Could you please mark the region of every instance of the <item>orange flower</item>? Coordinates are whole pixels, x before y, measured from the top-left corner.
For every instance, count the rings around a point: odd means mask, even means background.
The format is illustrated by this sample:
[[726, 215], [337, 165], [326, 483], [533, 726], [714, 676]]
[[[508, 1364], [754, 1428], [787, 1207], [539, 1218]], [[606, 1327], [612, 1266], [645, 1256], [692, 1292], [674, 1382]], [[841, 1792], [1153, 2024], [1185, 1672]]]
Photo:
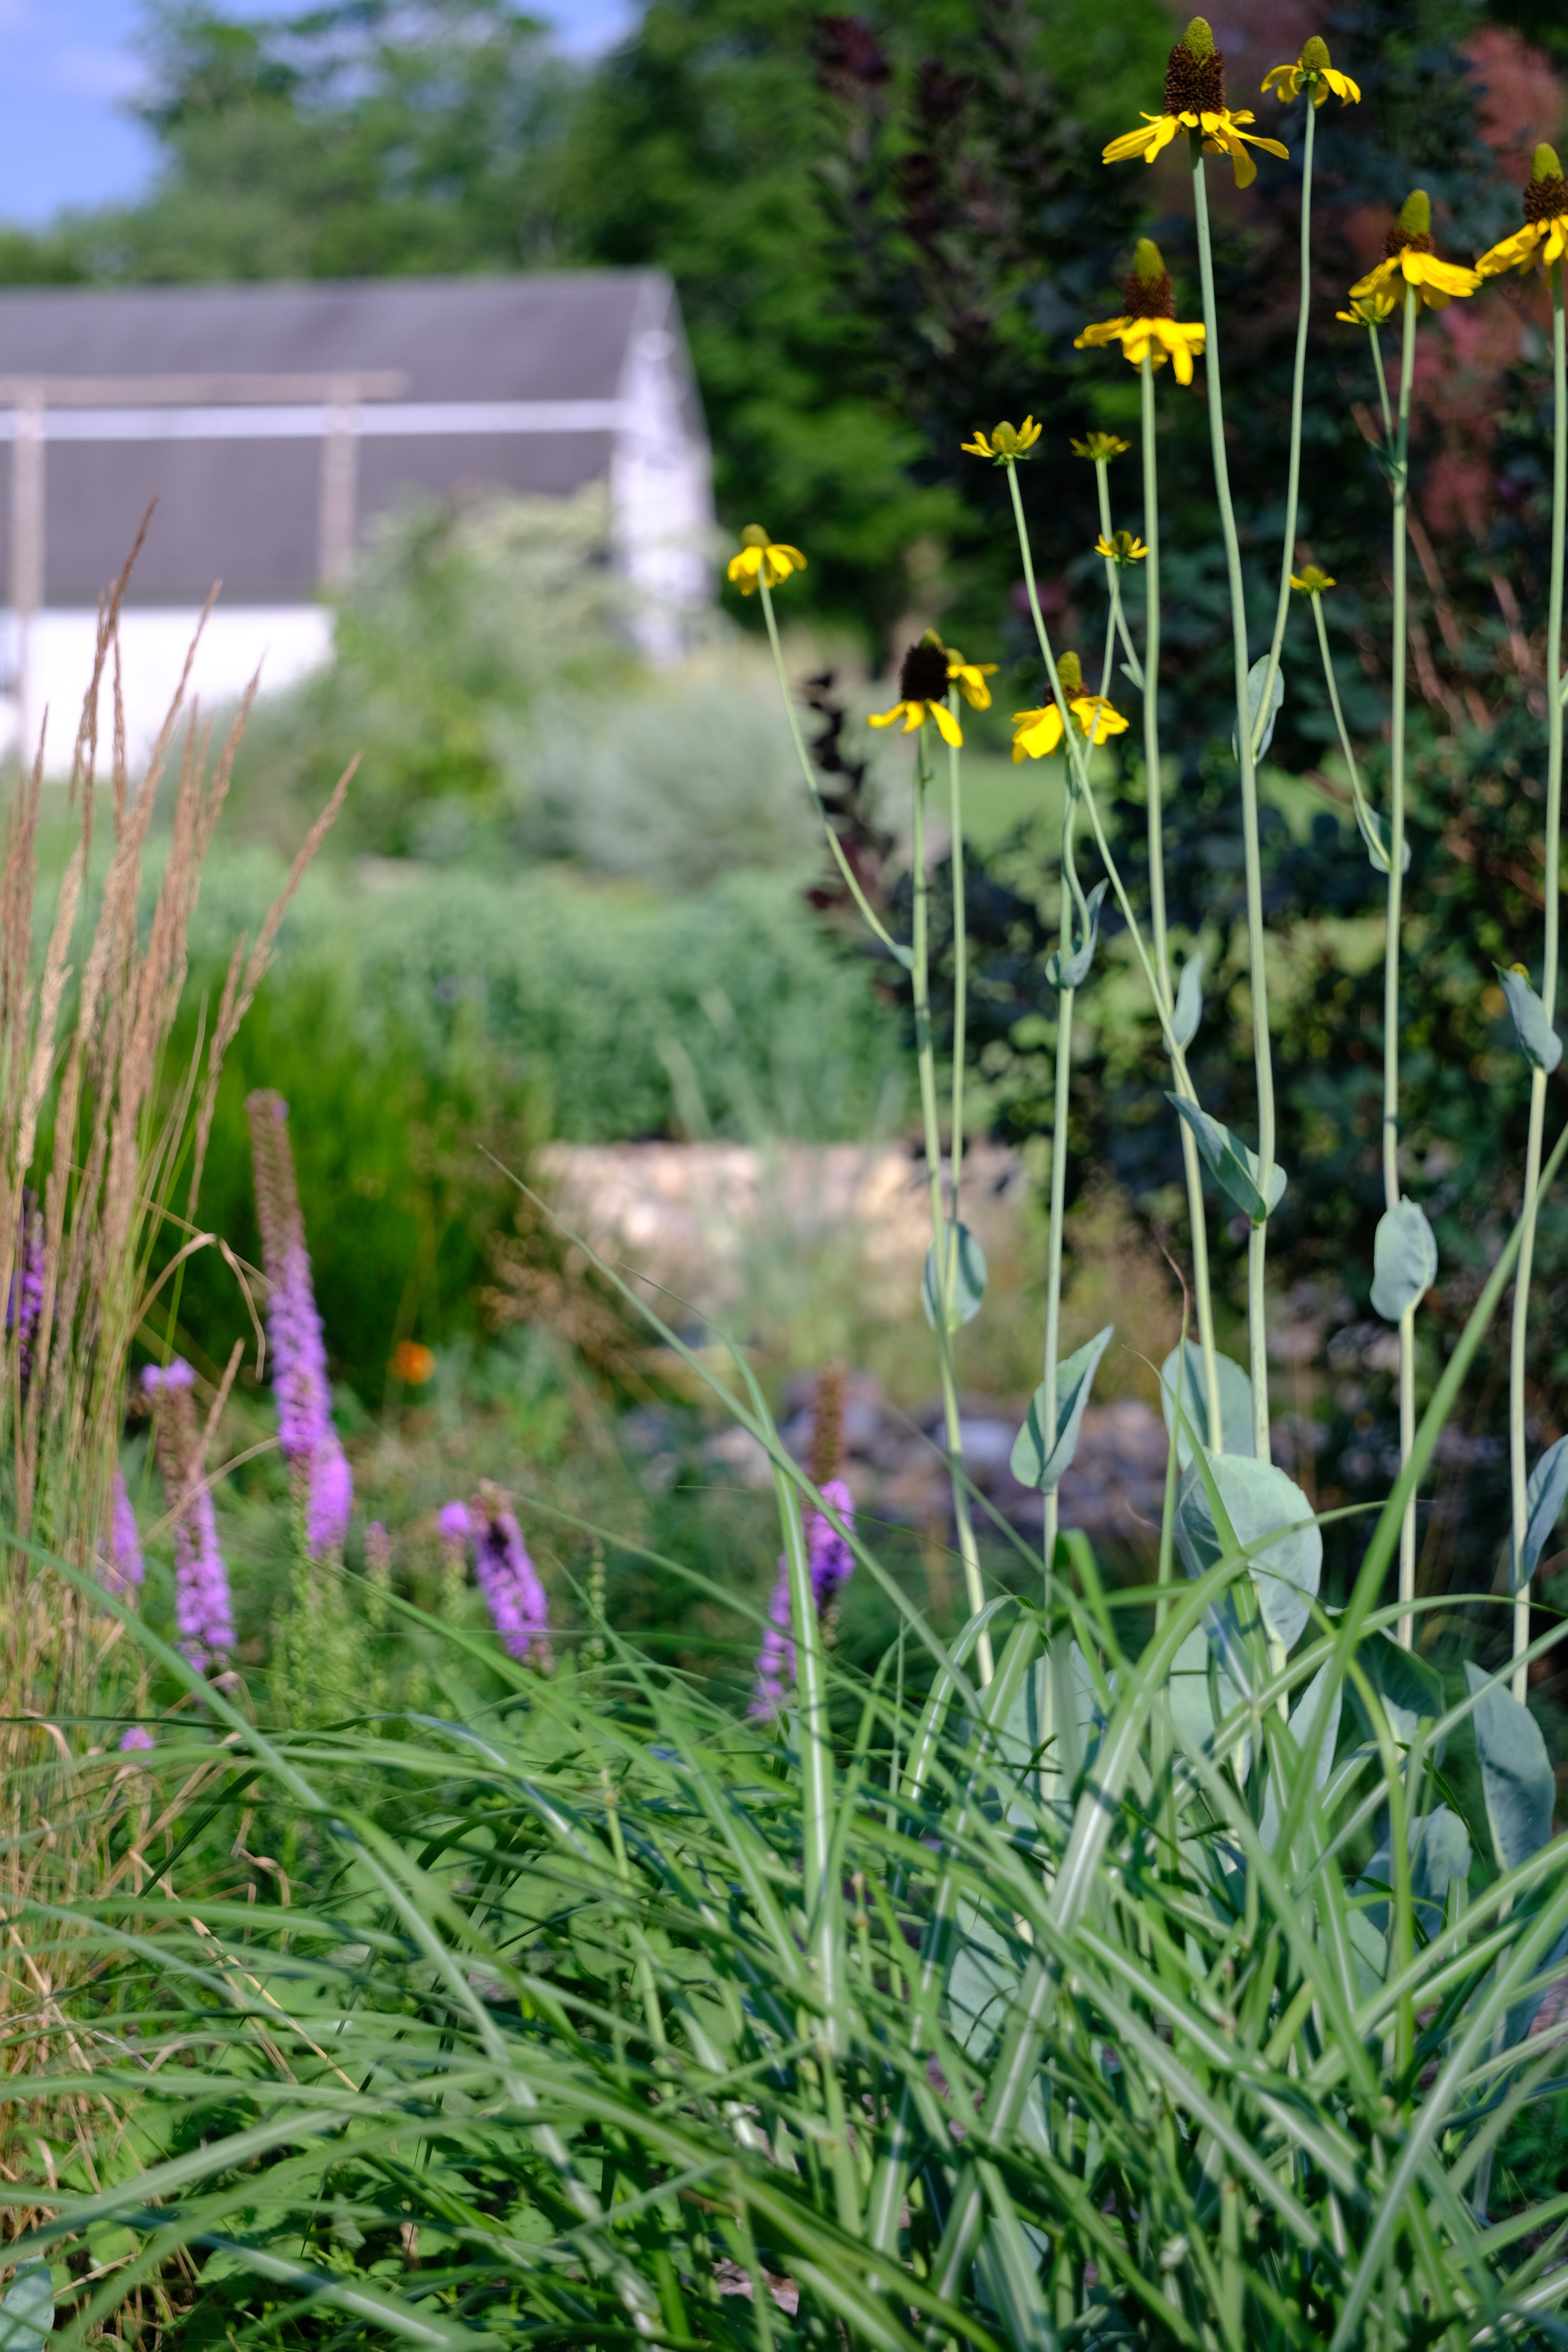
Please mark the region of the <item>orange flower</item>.
[[436, 1359], [432, 1350], [421, 1343], [405, 1339], [396, 1345], [390, 1361], [389, 1370], [394, 1380], [406, 1386], [422, 1387], [431, 1380], [436, 1370]]

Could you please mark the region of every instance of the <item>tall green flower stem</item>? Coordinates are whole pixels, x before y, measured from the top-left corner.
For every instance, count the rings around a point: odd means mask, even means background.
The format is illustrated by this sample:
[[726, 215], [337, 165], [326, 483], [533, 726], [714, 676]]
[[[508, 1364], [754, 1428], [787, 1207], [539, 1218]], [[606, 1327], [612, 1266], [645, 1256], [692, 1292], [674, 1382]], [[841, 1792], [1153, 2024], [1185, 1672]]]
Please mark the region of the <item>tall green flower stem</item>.
[[1279, 585], [1273, 634], [1253, 734], [1254, 757], [1258, 755], [1268, 716], [1274, 681], [1279, 671], [1281, 651], [1289, 604], [1299, 500], [1305, 370], [1310, 304], [1310, 213], [1316, 110], [1314, 85], [1307, 95], [1302, 170], [1299, 311], [1293, 375], [1286, 503]]
[[[1562, 260], [1549, 271], [1552, 317], [1553, 394], [1553, 454], [1552, 532], [1546, 660], [1548, 760], [1544, 852], [1546, 890], [1542, 995], [1548, 1027], [1552, 1024], [1558, 979], [1562, 810], [1564, 730], [1563, 652], [1564, 536], [1568, 529], [1568, 389]], [[1542, 1142], [1546, 1072], [1532, 1066], [1523, 1225], [1514, 1297], [1510, 1354], [1510, 1422], [1512, 1503], [1512, 1561], [1521, 1564], [1528, 1517], [1524, 1420], [1525, 1345]], [[1523, 1654], [1530, 1643], [1531, 1589], [1516, 1565], [1513, 1621], [1514, 1697], [1523, 1703], [1528, 1684]]]
[[[919, 730], [913, 815], [913, 944], [907, 950], [895, 940], [871, 908], [827, 817], [795, 711], [764, 567], [758, 579], [766, 625], [791, 733], [805, 780], [844, 878], [862, 916], [879, 942], [911, 975], [923, 1124], [931, 1196], [933, 1264], [937, 1272], [937, 1343], [946, 1439], [952, 1475], [954, 1514], [969, 1609], [977, 1613], [984, 1599], [969, 1496], [963, 1471], [960, 1419], [949, 1321], [957, 1282], [960, 1239], [958, 1202], [963, 1155], [963, 1060], [966, 985], [962, 804], [958, 753], [950, 753], [955, 966], [955, 1027], [952, 1085], [952, 1206], [951, 1218], [944, 1214], [934, 1049], [929, 998], [929, 887], [924, 847], [926, 795], [931, 782], [925, 726]], [[982, 1685], [989, 1683], [994, 1668], [989, 1634], [982, 1631], [975, 1649]]]
[[[1143, 672], [1126, 622], [1120, 588], [1120, 566], [1109, 556], [1105, 561], [1109, 612], [1105, 674], [1100, 692], [1109, 693], [1110, 667], [1114, 641], [1120, 638], [1126, 658], [1129, 674], [1135, 688], [1142, 688]], [[1108, 543], [1113, 536], [1109, 486], [1109, 460], [1103, 457], [1094, 458], [1101, 535]], [[1148, 371], [1147, 357], [1143, 367]]]
[[[1205, 331], [1205, 364], [1213, 469], [1226, 562], [1231, 608], [1247, 909], [1248, 958], [1258, 1124], [1258, 1191], [1268, 1200], [1275, 1164], [1276, 1120], [1268, 1004], [1256, 766], [1249, 693], [1249, 671], [1244, 583], [1226, 450], [1212, 250], [1201, 131], [1190, 133], [1194, 195]], [[1267, 1247], [1267, 1220], [1252, 1223], [1248, 1237], [1247, 1293], [1255, 1453], [1261, 1461], [1269, 1459], [1268, 1365], [1264, 1286]]]
[[[1384, 1072], [1382, 1153], [1386, 1211], [1399, 1203], [1399, 971], [1405, 852], [1407, 632], [1408, 438], [1418, 297], [1414, 286], [1405, 286], [1402, 355], [1395, 435], [1391, 453], [1393, 614], [1389, 839], [1384, 1010]], [[1415, 1439], [1414, 1306], [1403, 1312], [1399, 1324], [1400, 1466], [1407, 1462]], [[1415, 1559], [1415, 1499], [1411, 1494], [1400, 1528], [1398, 1588], [1402, 1610], [1396, 1634], [1402, 1647], [1413, 1647]]]
[[[953, 1207], [951, 1217], [944, 1212], [942, 1156], [934, 1048], [929, 990], [929, 882], [925, 849], [925, 803], [931, 779], [925, 723], [917, 732], [911, 848], [913, 905], [911, 978], [918, 1067], [931, 1200], [933, 1264], [937, 1276], [934, 1318], [946, 1441], [952, 1474], [953, 1509], [970, 1614], [984, 1608], [984, 1598], [969, 1497], [963, 1474], [961, 1424], [952, 1353], [952, 1313], [957, 1281], [960, 1233], [957, 1213], [957, 1184], [963, 1142], [956, 1123], [952, 1136]], [[983, 1630], [975, 1647], [981, 1685], [989, 1684], [994, 1668], [989, 1634]], [[962, 1063], [963, 1037], [954, 1034], [954, 1064]], [[954, 888], [960, 887], [962, 867], [955, 860]], [[961, 1103], [956, 1069], [954, 1104]]]
[[[1145, 609], [1143, 677], [1143, 722], [1151, 926], [1155, 988], [1163, 1020], [1168, 1022], [1174, 1008], [1167, 933], [1163, 830], [1163, 785], [1159, 730], [1158, 689], [1162, 619], [1158, 479], [1153, 373], [1151, 355], [1146, 351], [1140, 368], [1143, 511]], [[1215, 1451], [1223, 1448], [1202, 1171], [1195, 1139], [1184, 1119], [1179, 1125], [1191, 1230], [1200, 1351], [1205, 1370], [1205, 1408]]]
[[[1105, 834], [1089, 784], [1089, 751], [1078, 730], [1063, 688], [1039, 603], [1030, 541], [1015, 466], [1007, 470], [1026, 588], [1039, 647], [1062, 725], [1070, 815], [1074, 795], [1089, 812], [1100, 856], [1151, 992], [1178, 1093], [1196, 1101], [1184, 1055], [1172, 1028], [1173, 1007], [1167, 958], [1160, 964], [1150, 954]], [[1202, 1185], [1196, 1153], [1184, 1120], [1182, 1124], [1193, 1239], [1194, 1270], [1208, 1424], [1218, 1451], [1223, 1436]], [[1152, 823], [1151, 853], [1155, 872], [1163, 875], [1163, 848], [1156, 797]], [[1059, 1018], [1057, 1079], [1058, 1105], [1065, 1096], [1063, 1024]], [[1054, 1391], [1056, 1358], [1051, 1349], [1051, 1297], [1047, 1293], [1047, 1391]], [[1054, 1209], [1049, 1250], [1059, 1269], [1061, 1218]], [[1065, 1155], [1058, 1153], [1053, 1139], [1053, 1201], [1059, 1160], [1065, 1183]], [[1146, 483], [1152, 478], [1152, 420], [1146, 454]], [[1158, 623], [1158, 591], [1156, 572], [1149, 588]], [[1145, 675], [1151, 685], [1156, 672], [1146, 645]], [[1064, 869], [1064, 935], [1068, 917], [1068, 873]], [[1163, 940], [1163, 887], [1156, 899]], [[1146, 746], [1152, 739], [1157, 779], [1158, 740], [1150, 736], [1146, 719]], [[1158, 539], [1151, 543], [1152, 565]]]
[[827, 814], [801, 730], [783, 655], [778, 628], [764, 566], [757, 579], [770, 645], [791, 734], [806, 786], [822, 822], [831, 849], [844, 880], [861, 916], [882, 946], [899, 961], [908, 967], [908, 951], [899, 946], [869, 904]]

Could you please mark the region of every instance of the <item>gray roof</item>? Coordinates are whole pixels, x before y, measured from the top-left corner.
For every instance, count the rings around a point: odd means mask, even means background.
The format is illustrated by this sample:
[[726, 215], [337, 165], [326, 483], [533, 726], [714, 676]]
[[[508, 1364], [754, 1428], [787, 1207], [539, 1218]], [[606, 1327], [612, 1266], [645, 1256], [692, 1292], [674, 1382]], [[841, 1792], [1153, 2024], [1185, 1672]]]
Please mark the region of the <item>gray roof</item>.
[[[625, 403], [636, 352], [651, 352], [674, 379], [668, 408], [683, 436], [703, 439], [673, 288], [661, 272], [625, 272], [177, 288], [16, 289], [0, 293], [0, 411], [19, 396], [15, 379], [47, 379], [44, 604], [89, 604], [117, 571], [148, 502], [160, 501], [133, 593], [142, 603], [198, 601], [220, 576], [226, 604], [293, 602], [310, 596], [320, 578], [322, 442], [296, 404], [294, 437], [211, 437], [212, 407], [258, 398], [274, 404], [326, 398], [325, 380], [347, 373], [376, 376], [357, 448], [359, 520], [413, 489], [445, 495], [473, 486], [561, 495], [605, 472], [621, 425], [597, 410], [584, 430], [571, 416], [490, 432], [474, 404]], [[90, 413], [136, 409], [142, 415], [139, 436], [92, 437], [111, 429]], [[0, 453], [0, 549], [10, 543], [12, 467]], [[166, 379], [204, 376], [224, 380], [194, 395], [208, 425]], [[295, 377], [296, 387], [246, 392], [245, 377]], [[169, 404], [168, 438], [138, 404], [144, 399]], [[100, 391], [58, 379], [121, 380]]]

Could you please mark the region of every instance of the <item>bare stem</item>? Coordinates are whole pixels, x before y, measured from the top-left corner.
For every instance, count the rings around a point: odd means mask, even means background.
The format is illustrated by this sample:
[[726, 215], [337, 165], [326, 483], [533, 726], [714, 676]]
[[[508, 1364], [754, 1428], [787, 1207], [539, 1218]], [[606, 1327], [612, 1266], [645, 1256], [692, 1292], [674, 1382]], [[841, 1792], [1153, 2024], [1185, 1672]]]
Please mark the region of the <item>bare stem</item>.
[[[1399, 1203], [1399, 976], [1405, 835], [1408, 512], [1408, 443], [1417, 298], [1415, 287], [1405, 287], [1402, 358], [1393, 480], [1393, 620], [1390, 818], [1384, 1011], [1384, 1056], [1383, 1157], [1385, 1210], [1394, 1210]], [[1403, 1647], [1413, 1647], [1415, 1555], [1415, 1501], [1412, 1494], [1400, 1529], [1398, 1587], [1402, 1609], [1396, 1635]], [[1402, 1468], [1414, 1441], [1415, 1341], [1413, 1312], [1401, 1317], [1399, 1327], [1399, 1385]]]
[[1306, 110], [1302, 173], [1299, 311], [1293, 376], [1287, 490], [1279, 586], [1273, 634], [1254, 737], [1255, 755], [1266, 723], [1273, 681], [1278, 674], [1289, 604], [1299, 501], [1305, 369], [1310, 304], [1310, 212], [1316, 107], [1310, 97]]
[[[1563, 639], [1565, 531], [1568, 528], [1568, 387], [1562, 261], [1550, 273], [1552, 309], [1553, 404], [1552, 509], [1546, 668], [1548, 726], [1548, 764], [1544, 851], [1546, 898], [1542, 996], [1549, 1024], [1553, 1022], [1560, 949], [1561, 840], [1563, 753]], [[1537, 1068], [1532, 1074], [1522, 1234], [1515, 1287], [1510, 1356], [1510, 1423], [1515, 1589], [1513, 1622], [1514, 1696], [1523, 1703], [1528, 1677], [1522, 1656], [1530, 1643], [1531, 1584], [1521, 1573], [1528, 1514], [1524, 1456], [1525, 1349], [1544, 1116], [1545, 1074]]]
[[[1258, 1190], [1268, 1200], [1275, 1162], [1276, 1122], [1266, 974], [1258, 795], [1248, 687], [1248, 657], [1244, 581], [1226, 452], [1212, 251], [1201, 133], [1191, 135], [1193, 182], [1205, 339], [1205, 358], [1213, 469], [1226, 562], [1231, 611], [1247, 908], [1248, 958], [1258, 1125]], [[1259, 1220], [1250, 1230], [1248, 1247], [1249, 1354], [1253, 1396], [1255, 1452], [1260, 1460], [1269, 1459], [1267, 1337], [1263, 1313], [1267, 1223]]]

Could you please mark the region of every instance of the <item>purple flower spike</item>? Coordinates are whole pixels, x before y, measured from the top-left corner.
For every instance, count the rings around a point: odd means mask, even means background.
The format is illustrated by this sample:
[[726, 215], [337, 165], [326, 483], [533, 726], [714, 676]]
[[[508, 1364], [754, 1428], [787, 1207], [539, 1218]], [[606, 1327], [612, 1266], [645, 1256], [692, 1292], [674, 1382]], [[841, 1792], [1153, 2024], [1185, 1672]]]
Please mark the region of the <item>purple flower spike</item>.
[[153, 1751], [154, 1744], [152, 1735], [142, 1726], [132, 1725], [125, 1730], [118, 1743], [119, 1753]]
[[[755, 1686], [748, 1711], [753, 1717], [765, 1718], [778, 1714], [796, 1676], [796, 1646], [794, 1637], [787, 1563], [782, 1557], [757, 1662]], [[806, 1544], [814, 1601], [819, 1622], [826, 1621], [852, 1571], [855, 1558], [847, 1541], [822, 1511], [813, 1513], [806, 1529]], [[844, 1481], [831, 1478], [821, 1486], [822, 1497], [849, 1531], [854, 1528], [854, 1499]]]
[[106, 1590], [118, 1598], [126, 1598], [143, 1584], [145, 1570], [134, 1511], [119, 1465], [112, 1472], [108, 1549], [101, 1556], [101, 1579]]
[[471, 1521], [468, 1506], [459, 1499], [442, 1506], [437, 1516], [437, 1535], [445, 1545], [459, 1547], [467, 1543], [471, 1533]]
[[[814, 1512], [806, 1537], [814, 1597], [819, 1616], [826, 1616], [852, 1573], [855, 1559], [850, 1545], [823, 1512]], [[829, 1479], [820, 1490], [823, 1497], [847, 1531], [853, 1531], [855, 1517], [853, 1497], [844, 1480]]]
[[499, 1487], [483, 1481], [476, 1496], [472, 1515], [476, 1558], [476, 1575], [496, 1628], [509, 1654], [519, 1661], [533, 1653], [537, 1663], [547, 1667], [550, 1662], [546, 1597], [515, 1518]]
[[199, 1672], [225, 1662], [236, 1641], [227, 1571], [218, 1545], [212, 1497], [205, 1478], [202, 1441], [192, 1391], [195, 1374], [183, 1360], [176, 1359], [161, 1374], [155, 1366], [144, 1369], [142, 1383], [154, 1397], [154, 1444], [165, 1498], [174, 1516], [175, 1611], [181, 1652]]
[[266, 1307], [281, 1452], [305, 1489], [306, 1549], [311, 1558], [341, 1554], [352, 1508], [353, 1479], [332, 1423], [324, 1338], [314, 1296], [295, 1170], [287, 1129], [288, 1107], [275, 1092], [258, 1091], [246, 1099], [252, 1137], [255, 1187], [268, 1292]]
[[43, 1220], [31, 1188], [24, 1188], [16, 1257], [6, 1316], [7, 1329], [16, 1333], [21, 1393], [26, 1396], [33, 1376], [37, 1336], [43, 1306], [45, 1264]]

